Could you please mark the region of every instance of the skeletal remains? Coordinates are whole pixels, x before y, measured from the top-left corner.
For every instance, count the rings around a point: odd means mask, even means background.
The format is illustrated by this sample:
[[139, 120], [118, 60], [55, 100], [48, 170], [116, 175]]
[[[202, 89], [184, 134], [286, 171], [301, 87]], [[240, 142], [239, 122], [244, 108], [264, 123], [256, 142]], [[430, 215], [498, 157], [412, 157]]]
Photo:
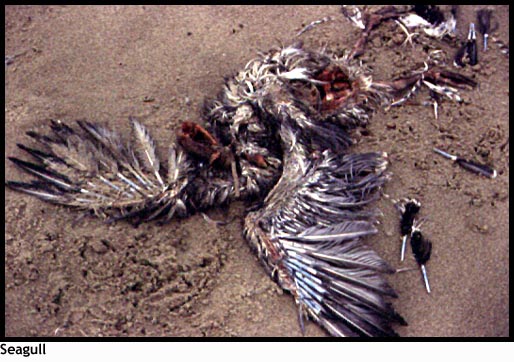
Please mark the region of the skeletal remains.
[[[124, 219], [136, 223], [153, 220], [166, 221], [238, 200], [257, 200], [261, 205], [245, 216], [244, 236], [256, 252], [269, 275], [284, 289], [292, 294], [298, 307], [301, 326], [305, 317], [312, 318], [334, 336], [396, 336], [393, 325], [406, 323], [387, 299], [397, 295], [384, 278], [384, 274], [396, 272], [360, 239], [377, 232], [375, 226], [377, 213], [371, 205], [390, 176], [386, 170], [388, 155], [382, 152], [352, 153], [351, 130], [366, 125], [375, 109], [403, 103], [422, 87], [451, 100], [460, 100], [458, 88], [474, 87], [476, 82], [461, 75], [429, 64], [422, 70], [389, 82], [376, 81], [360, 67], [355, 58], [362, 54], [369, 34], [382, 21], [394, 19], [402, 23], [402, 29], [422, 27], [427, 34], [440, 38], [452, 32], [455, 26], [454, 17], [433, 23], [412, 12], [400, 11], [393, 7], [386, 7], [374, 13], [366, 13], [355, 7], [343, 7], [344, 14], [364, 32], [352, 50], [341, 57], [329, 51], [306, 50], [299, 44], [274, 49], [252, 60], [235, 76], [227, 81], [219, 97], [208, 106], [204, 118], [205, 126], [185, 121], [169, 148], [168, 159], [164, 162], [157, 157], [154, 142], [145, 127], [137, 119], [131, 119], [133, 134], [129, 142], [103, 125], [78, 120], [76, 128], [61, 121], [51, 121], [51, 134], [26, 133], [42, 146], [36, 149], [18, 145], [37, 161], [31, 162], [11, 157], [12, 162], [37, 178], [29, 183], [8, 181], [7, 186], [50, 202], [86, 211], [111, 221]], [[411, 223], [405, 236], [418, 230]], [[327, 19], [310, 24], [309, 29]], [[420, 266], [427, 261], [421, 257]]]

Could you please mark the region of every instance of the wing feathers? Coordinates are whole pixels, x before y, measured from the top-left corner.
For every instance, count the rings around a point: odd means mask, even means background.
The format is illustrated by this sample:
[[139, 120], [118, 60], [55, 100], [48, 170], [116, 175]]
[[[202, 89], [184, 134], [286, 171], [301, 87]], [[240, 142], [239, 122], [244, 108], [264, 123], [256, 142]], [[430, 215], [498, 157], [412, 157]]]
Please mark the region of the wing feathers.
[[[149, 220], [165, 215], [168, 220], [177, 212], [183, 216], [188, 213], [185, 200], [181, 200], [189, 175], [189, 162], [181, 150], [171, 149], [168, 161], [168, 178], [171, 184], [165, 184], [160, 175], [160, 163], [155, 151], [155, 144], [144, 127], [137, 120], [131, 119], [136, 139], [133, 144], [125, 143], [119, 134], [97, 124], [84, 121], [76, 121], [80, 128], [76, 131], [72, 128], [59, 121], [51, 121], [51, 135], [43, 135], [33, 132], [26, 133], [44, 146], [44, 150], [17, 145], [36, 159], [39, 163], [33, 163], [15, 158], [9, 158], [15, 164], [38, 179], [29, 183], [9, 181], [5, 184], [17, 191], [24, 192], [50, 202], [57, 203], [92, 211], [96, 214], [114, 220], [122, 219]], [[132, 148], [135, 148], [140, 160], [135, 155]]]
[[145, 127], [134, 118], [132, 117], [129, 119], [131, 120], [135, 136], [137, 142], [136, 149], [147, 171], [154, 175], [159, 184], [163, 186], [164, 184], [161, 177], [159, 173], [160, 164], [159, 160], [156, 155], [154, 142]]
[[[374, 226], [377, 213], [364, 207], [377, 197], [377, 192], [388, 178], [385, 173], [386, 155], [382, 153], [370, 153], [339, 156], [325, 150], [320, 158], [312, 160], [302, 168], [296, 168], [296, 174], [284, 174], [267, 198], [264, 208], [248, 215], [245, 224], [245, 234], [253, 244], [260, 244], [260, 250], [269, 248], [269, 242], [262, 244], [263, 238], [271, 240], [273, 251], [261, 254], [273, 256], [263, 258], [268, 270], [280, 270], [278, 284], [293, 293], [300, 308], [327, 329], [334, 336], [397, 336], [391, 324], [405, 324], [404, 320], [385, 298], [396, 298], [396, 293], [388, 284], [383, 275], [395, 271], [369, 247], [361, 239], [378, 231]], [[294, 168], [295, 157], [303, 157], [300, 151], [293, 150], [283, 170]]]

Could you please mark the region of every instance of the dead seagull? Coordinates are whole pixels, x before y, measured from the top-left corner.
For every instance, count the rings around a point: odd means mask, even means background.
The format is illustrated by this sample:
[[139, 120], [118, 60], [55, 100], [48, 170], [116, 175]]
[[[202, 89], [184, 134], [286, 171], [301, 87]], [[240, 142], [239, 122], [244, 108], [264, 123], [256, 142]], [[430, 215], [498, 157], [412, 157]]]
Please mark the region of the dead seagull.
[[361, 239], [376, 232], [377, 212], [372, 206], [390, 175], [387, 171], [388, 157], [382, 152], [351, 153], [351, 130], [367, 124], [374, 110], [390, 105], [410, 92], [414, 85], [429, 81], [433, 87], [444, 89], [444, 84], [465, 84], [468, 80], [440, 70], [429, 69], [389, 82], [377, 82], [349, 57], [324, 50], [310, 51], [296, 44], [271, 50], [248, 62], [244, 69], [228, 80], [218, 98], [207, 103], [204, 114], [205, 127], [193, 122], [185, 122], [177, 133], [176, 141], [170, 143], [167, 160], [159, 159], [155, 144], [144, 124], [131, 118], [132, 134], [129, 140], [104, 126], [86, 121], [78, 121], [74, 127], [62, 121], [51, 121], [49, 135], [27, 132], [39, 144], [38, 148], [18, 146], [33, 157], [33, 162], [10, 157], [17, 166], [37, 178], [29, 183], [7, 181], [6, 186], [51, 202], [86, 211], [110, 221], [124, 219], [136, 224], [152, 220], [167, 221], [174, 217], [183, 217], [239, 199], [258, 203], [245, 217], [244, 234], [270, 276], [296, 299], [302, 330], [305, 318], [313, 319], [334, 336], [397, 336], [393, 326], [407, 323], [394, 309], [388, 299], [398, 296], [383, 277], [395, 271]]

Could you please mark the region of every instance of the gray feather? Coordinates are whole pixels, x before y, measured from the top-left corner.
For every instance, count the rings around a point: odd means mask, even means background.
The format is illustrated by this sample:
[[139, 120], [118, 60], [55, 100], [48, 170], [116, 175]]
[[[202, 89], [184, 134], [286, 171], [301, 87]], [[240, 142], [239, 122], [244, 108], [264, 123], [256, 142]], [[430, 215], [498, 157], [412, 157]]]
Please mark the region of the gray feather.
[[162, 187], [164, 185], [163, 181], [159, 173], [160, 163], [155, 151], [155, 146], [154, 142], [146, 128], [134, 118], [130, 117], [135, 135], [136, 143], [135, 147], [140, 158], [141, 159], [146, 170], [147, 171], [154, 175], [156, 179]]

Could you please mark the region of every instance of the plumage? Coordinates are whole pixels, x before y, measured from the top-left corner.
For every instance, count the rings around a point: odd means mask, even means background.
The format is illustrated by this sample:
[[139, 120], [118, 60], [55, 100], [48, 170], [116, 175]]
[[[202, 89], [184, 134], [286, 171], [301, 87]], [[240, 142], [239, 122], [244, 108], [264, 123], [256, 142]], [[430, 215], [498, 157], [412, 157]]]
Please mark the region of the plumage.
[[[307, 315], [335, 336], [396, 336], [393, 325], [406, 323], [387, 300], [397, 296], [383, 275], [395, 272], [362, 238], [375, 233], [378, 213], [372, 206], [390, 175], [387, 171], [387, 154], [382, 152], [350, 153], [351, 131], [368, 123], [375, 109], [392, 105], [400, 97], [411, 97], [413, 84], [421, 85], [424, 80], [446, 92], [442, 84], [449, 79], [448, 74], [429, 70], [392, 82], [377, 82], [353, 61], [353, 56], [339, 56], [325, 50], [311, 51], [296, 44], [270, 50], [247, 63], [245, 68], [227, 81], [217, 99], [207, 102], [204, 111], [205, 128], [192, 122], [184, 123], [164, 162], [159, 159], [155, 143], [142, 123], [131, 118], [133, 136], [128, 142], [119, 134], [101, 125], [86, 121], [77, 121], [78, 128], [53, 120], [49, 136], [28, 132], [43, 149], [19, 146], [37, 160], [38, 164], [10, 158], [16, 165], [38, 178], [31, 183], [8, 181], [7, 186], [51, 202], [66, 205], [90, 212], [110, 220], [126, 219], [135, 223], [151, 220], [166, 221], [238, 199], [254, 201], [254, 208], [245, 216], [244, 235], [271, 277], [294, 297], [299, 309], [300, 325]], [[362, 24], [361, 12], [356, 11], [351, 17], [356, 24]], [[453, 100], [459, 92], [452, 89]]]
[[413, 199], [407, 199], [404, 205], [398, 206], [401, 212], [400, 225], [400, 231], [402, 236], [410, 235], [413, 227], [415, 218], [418, 213], [420, 209], [421, 205], [417, 200]]
[[420, 265], [425, 264], [430, 259], [432, 247], [432, 243], [422, 235], [422, 233], [417, 229], [412, 232], [411, 238], [411, 246], [416, 260]]
[[145, 127], [134, 118], [131, 117], [130, 119], [133, 125], [133, 128], [136, 140], [135, 148], [144, 166], [147, 173], [153, 174], [155, 178], [160, 186], [165, 186], [159, 172], [160, 166], [160, 162], [155, 153], [155, 146], [153, 141]]

